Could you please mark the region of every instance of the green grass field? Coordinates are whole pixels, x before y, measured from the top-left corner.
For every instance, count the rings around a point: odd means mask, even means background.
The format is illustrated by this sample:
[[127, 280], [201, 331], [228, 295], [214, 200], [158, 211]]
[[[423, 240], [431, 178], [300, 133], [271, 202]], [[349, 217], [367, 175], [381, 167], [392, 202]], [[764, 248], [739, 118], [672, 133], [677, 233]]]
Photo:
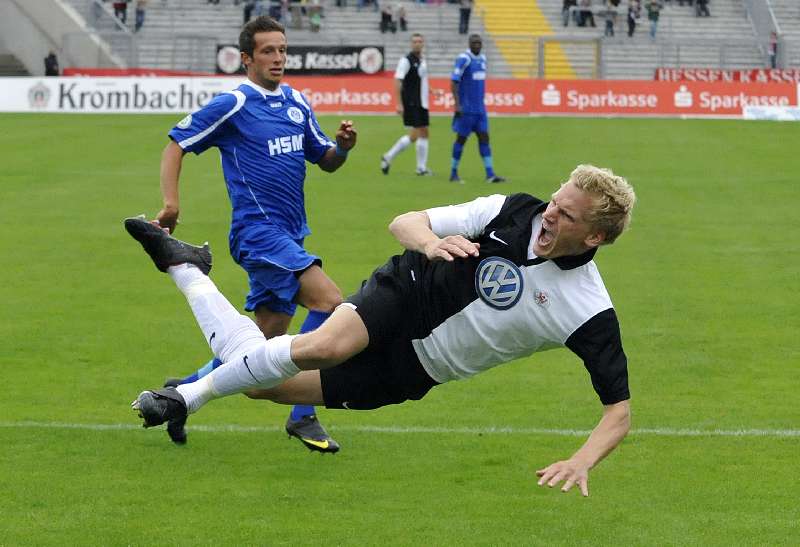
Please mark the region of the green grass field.
[[[189, 445], [173, 447], [162, 430], [143, 430], [128, 405], [141, 389], [158, 386], [166, 376], [189, 372], [209, 359], [209, 351], [182, 297], [125, 233], [121, 219], [142, 212], [153, 215], [159, 208], [158, 165], [167, 129], [181, 117], [4, 115], [0, 119], [0, 211], [1, 215], [0, 334], [0, 545], [321, 545], [797, 545], [800, 529], [800, 505], [797, 501], [800, 446], [798, 228], [800, 136], [796, 125], [765, 122], [571, 119], [492, 119], [496, 170], [512, 182], [500, 187], [485, 185], [474, 139], [468, 143], [461, 171], [464, 187], [446, 183], [451, 137], [446, 118], [432, 120], [432, 178], [416, 178], [411, 148], [396, 161], [388, 178], [378, 171], [378, 157], [401, 133], [396, 118], [356, 118], [360, 141], [345, 167], [331, 176], [310, 168], [306, 194], [312, 231], [307, 247], [326, 258], [326, 269], [346, 294], [399, 247], [385, 228], [394, 215], [409, 210], [465, 201], [493, 192], [526, 192], [547, 197], [579, 162], [609, 166], [633, 183], [639, 198], [631, 231], [596, 257], [620, 317], [630, 372], [635, 428], [620, 448], [590, 474], [590, 498], [537, 487], [534, 470], [573, 453], [602, 410], [581, 362], [565, 349], [500, 367], [474, 379], [438, 387], [423, 401], [372, 412], [321, 411], [321, 418], [344, 448], [336, 457], [311, 454], [281, 432], [287, 408], [237, 397], [216, 401], [191, 419]], [[247, 278], [227, 254], [228, 204], [216, 151], [184, 161], [180, 238], [198, 242], [209, 240], [216, 254], [213, 278], [235, 305], [242, 306]], [[332, 132], [338, 118], [322, 117], [323, 128]]]

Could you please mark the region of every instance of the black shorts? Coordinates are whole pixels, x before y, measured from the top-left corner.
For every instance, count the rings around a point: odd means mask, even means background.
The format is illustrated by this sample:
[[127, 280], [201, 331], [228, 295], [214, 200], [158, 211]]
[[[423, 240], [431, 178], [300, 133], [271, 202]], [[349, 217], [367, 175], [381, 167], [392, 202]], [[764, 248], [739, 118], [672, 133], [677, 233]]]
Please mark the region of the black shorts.
[[324, 402], [327, 408], [343, 408], [357, 410], [367, 410], [411, 400], [421, 399], [436, 383], [423, 368], [411, 344], [411, 333], [417, 315], [404, 274], [398, 267], [399, 257], [393, 257], [383, 266], [375, 271], [356, 294], [345, 301], [353, 305], [366, 326], [370, 341], [366, 349], [340, 365], [319, 371]]
[[403, 118], [404, 126], [413, 128], [428, 127], [429, 125], [429, 110], [418, 106], [413, 106], [405, 107], [404, 105]]

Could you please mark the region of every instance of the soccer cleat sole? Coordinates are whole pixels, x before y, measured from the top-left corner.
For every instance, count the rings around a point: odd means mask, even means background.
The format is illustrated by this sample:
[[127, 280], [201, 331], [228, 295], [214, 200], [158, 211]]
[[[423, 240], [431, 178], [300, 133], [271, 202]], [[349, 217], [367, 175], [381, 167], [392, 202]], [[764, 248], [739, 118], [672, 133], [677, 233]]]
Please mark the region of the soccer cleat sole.
[[156, 402], [157, 396], [151, 391], [143, 391], [131, 404], [132, 409], [137, 412], [138, 417], [142, 419], [144, 428], [152, 428], [167, 423], [167, 433], [174, 444], [185, 444], [187, 440], [187, 436], [184, 425], [186, 420], [177, 420], [165, 419], [159, 410]]
[[305, 447], [311, 451], [326, 454], [336, 454], [340, 449], [339, 445], [335, 441], [329, 440], [320, 441], [299, 436], [288, 431], [287, 432], [288, 439], [297, 438]]
[[202, 246], [195, 246], [177, 239], [168, 234], [158, 227], [149, 222], [140, 216], [125, 219], [124, 225], [129, 234], [140, 243], [159, 271], [166, 272], [169, 266], [187, 263], [195, 265], [207, 276], [212, 268], [212, 256], [207, 242]]

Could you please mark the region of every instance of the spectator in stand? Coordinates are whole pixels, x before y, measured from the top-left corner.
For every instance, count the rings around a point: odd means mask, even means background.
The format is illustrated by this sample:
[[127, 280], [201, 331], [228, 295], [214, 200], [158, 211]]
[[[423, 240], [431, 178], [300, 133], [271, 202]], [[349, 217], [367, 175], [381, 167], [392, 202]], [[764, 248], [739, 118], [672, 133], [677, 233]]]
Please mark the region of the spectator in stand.
[[250, 20], [252, 16], [253, 10], [254, 10], [256, 1], [254, 0], [245, 0], [243, 7], [243, 24], [247, 24]]
[[134, 32], [138, 32], [144, 25], [147, 6], [149, 0], [137, 0], [135, 11], [135, 27]]
[[776, 32], [772, 31], [770, 37], [768, 48], [768, 52], [770, 67], [773, 69], [777, 68], [778, 39]]
[[578, 26], [583, 27], [587, 25], [587, 21], [592, 28], [596, 26], [593, 13], [591, 8], [592, 0], [579, 0], [580, 9], [578, 12]]
[[215, 5], [219, 5], [219, 0], [207, 0], [207, 3]]
[[56, 54], [53, 50], [50, 50], [48, 55], [44, 59], [45, 72], [45, 76], [60, 76], [60, 69], [58, 60]]
[[563, 0], [562, 11], [563, 26], [566, 27], [569, 25], [569, 21], [573, 14], [572, 8], [577, 6], [577, 0]]
[[307, 13], [309, 20], [310, 30], [313, 32], [319, 32], [321, 25], [321, 21], [323, 13], [323, 8], [321, 4], [321, 0], [310, 0], [309, 5], [307, 8]]
[[380, 32], [385, 33], [389, 31], [396, 34], [397, 28], [396, 24], [393, 18], [393, 14], [391, 5], [386, 5], [381, 9]]
[[663, 8], [663, 3], [659, 0], [649, 0], [646, 5], [645, 5], [650, 23], [650, 37], [653, 42], [656, 38], [658, 23], [660, 17], [660, 13]]
[[695, 11], [697, 17], [706, 16], [706, 17], [711, 16], [708, 7], [708, 0], [695, 0]]
[[377, 12], [379, 8], [378, 1], [379, 0], [358, 0], [357, 7], [357, 11], [360, 11], [362, 7], [366, 6], [371, 4], [373, 6], [373, 10]]
[[396, 6], [396, 16], [397, 22], [399, 26], [400, 31], [403, 32], [407, 31], [407, 25], [406, 12], [405, 8], [402, 4], [398, 3]]
[[602, 14], [604, 18], [605, 22], [604, 36], [609, 37], [614, 37], [615, 34], [614, 29], [617, 17], [619, 0], [609, 0], [608, 4]]
[[628, 32], [628, 37], [633, 37], [635, 32], [636, 24], [636, 20], [640, 17], [641, 13], [641, 8], [639, 0], [629, 0], [627, 16]]
[[459, 34], [468, 34], [469, 23], [473, 2], [472, 0], [460, 0], [459, 19]]
[[115, 17], [120, 20], [122, 24], [126, 24], [127, 12], [127, 8], [128, 0], [122, 1], [113, 1], [112, 5], [114, 12]]

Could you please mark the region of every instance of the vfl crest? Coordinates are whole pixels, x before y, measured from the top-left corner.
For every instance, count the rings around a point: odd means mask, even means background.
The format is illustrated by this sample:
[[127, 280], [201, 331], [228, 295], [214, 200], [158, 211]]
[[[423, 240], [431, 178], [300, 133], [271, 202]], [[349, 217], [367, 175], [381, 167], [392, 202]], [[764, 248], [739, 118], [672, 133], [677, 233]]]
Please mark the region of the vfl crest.
[[299, 108], [295, 107], [291, 107], [287, 110], [287, 114], [290, 119], [295, 122], [301, 124], [304, 122], [304, 116], [302, 112]]
[[37, 84], [30, 88], [28, 94], [28, 98], [30, 106], [35, 109], [43, 109], [47, 107], [51, 93], [49, 88], [41, 82], [37, 82]]
[[477, 268], [475, 282], [476, 290], [481, 299], [490, 306], [496, 309], [503, 310], [513, 307], [519, 300], [523, 291], [523, 279], [521, 271], [512, 261], [499, 257], [489, 257], [480, 262]]

